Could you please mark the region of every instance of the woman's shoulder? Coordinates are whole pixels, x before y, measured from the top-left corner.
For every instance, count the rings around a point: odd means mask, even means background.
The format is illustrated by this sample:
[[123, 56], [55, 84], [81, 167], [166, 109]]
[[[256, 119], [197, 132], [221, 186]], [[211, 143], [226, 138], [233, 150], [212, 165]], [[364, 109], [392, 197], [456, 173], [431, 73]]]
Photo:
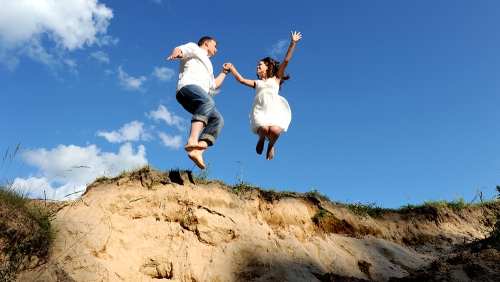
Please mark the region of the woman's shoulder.
[[268, 79], [266, 82], [269, 81], [271, 81], [275, 83], [279, 86], [280, 84], [281, 79], [280, 79], [275, 76], [273, 77]]
[[280, 79], [275, 76], [273, 77], [265, 79], [267, 80], [260, 79], [256, 81], [262, 81], [260, 82], [266, 83], [270, 81], [274, 81], [278, 83], [279, 83]]
[[279, 82], [277, 82], [275, 78], [270, 78], [266, 80], [260, 80], [262, 79], [256, 80], [255, 81], [255, 85], [254, 87], [255, 89], [260, 91], [262, 89], [272, 89], [279, 90]]

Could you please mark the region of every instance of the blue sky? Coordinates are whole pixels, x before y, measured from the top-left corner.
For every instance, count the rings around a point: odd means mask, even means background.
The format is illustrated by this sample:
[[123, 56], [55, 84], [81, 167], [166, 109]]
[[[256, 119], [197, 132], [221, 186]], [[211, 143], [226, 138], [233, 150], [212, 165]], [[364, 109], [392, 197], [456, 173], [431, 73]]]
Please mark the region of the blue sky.
[[211, 59], [217, 75], [224, 62], [232, 62], [245, 78], [255, 78], [255, 67], [260, 59], [269, 56], [282, 60], [290, 39], [290, 31], [300, 31], [304, 37], [298, 42], [287, 72], [293, 77], [284, 84], [281, 93], [292, 107], [292, 121], [288, 131], [278, 139], [274, 160], [269, 161], [254, 152], [257, 136], [250, 131], [248, 113], [255, 94], [252, 89], [238, 83], [229, 75], [215, 99], [217, 109], [224, 115], [225, 125], [217, 141], [204, 155], [209, 167], [209, 178], [235, 184], [239, 179], [267, 189], [307, 192], [315, 189], [336, 201], [370, 203], [390, 207], [463, 197], [469, 202], [480, 188], [485, 199], [491, 199], [500, 180], [500, 23], [500, 1], [326, 1], [312, 5], [297, 1], [215, 1], [203, 5], [198, 1], [137, 0], [128, 2], [87, 0], [56, 1], [40, 0], [3, 0], [0, 16], [0, 124], [2, 129], [0, 149], [11, 152], [21, 142], [21, 150], [8, 169], [6, 156], [1, 174], [34, 197], [60, 198], [82, 190], [98, 176], [114, 176], [124, 170], [131, 170], [147, 163], [160, 170], [189, 169], [199, 173], [183, 149], [188, 133], [190, 115], [174, 100], [178, 61], [166, 61], [173, 48], [208, 35], [218, 40], [218, 53]]

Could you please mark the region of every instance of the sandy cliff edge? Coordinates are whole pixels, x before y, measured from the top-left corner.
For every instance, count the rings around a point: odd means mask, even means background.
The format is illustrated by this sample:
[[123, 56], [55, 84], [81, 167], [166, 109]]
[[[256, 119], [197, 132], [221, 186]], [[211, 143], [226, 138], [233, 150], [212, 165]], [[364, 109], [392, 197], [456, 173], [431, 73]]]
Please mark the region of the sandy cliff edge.
[[[66, 206], [59, 211], [53, 223], [58, 233], [52, 248], [49, 262], [21, 275], [19, 281], [225, 281], [385, 281], [403, 279], [416, 270], [423, 268], [460, 245], [485, 237], [489, 229], [487, 217], [493, 213], [487, 208], [466, 208], [457, 212], [445, 208], [437, 210], [418, 210], [407, 213], [390, 213], [376, 219], [358, 216], [344, 206], [334, 204], [312, 194], [289, 193], [285, 195], [258, 189], [249, 189], [235, 193], [229, 185], [216, 181], [196, 183], [188, 172], [169, 172], [161, 173], [145, 168], [131, 174], [94, 182], [78, 200], [65, 202]], [[466, 272], [455, 271], [458, 281], [473, 281]], [[323, 209], [323, 217], [316, 216]]]

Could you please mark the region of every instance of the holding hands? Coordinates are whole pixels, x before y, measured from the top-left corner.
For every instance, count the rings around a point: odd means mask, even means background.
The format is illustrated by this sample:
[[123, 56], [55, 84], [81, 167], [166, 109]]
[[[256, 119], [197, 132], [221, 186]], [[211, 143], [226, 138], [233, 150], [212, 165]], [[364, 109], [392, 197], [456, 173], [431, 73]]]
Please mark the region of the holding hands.
[[222, 69], [224, 73], [230, 72], [231, 70], [232, 65], [229, 61], [228, 63], [224, 63], [222, 66]]
[[231, 68], [234, 68], [232, 64], [229, 61], [228, 63], [224, 63], [222, 66], [222, 72], [225, 74], [229, 74], [227, 73], [231, 72]]

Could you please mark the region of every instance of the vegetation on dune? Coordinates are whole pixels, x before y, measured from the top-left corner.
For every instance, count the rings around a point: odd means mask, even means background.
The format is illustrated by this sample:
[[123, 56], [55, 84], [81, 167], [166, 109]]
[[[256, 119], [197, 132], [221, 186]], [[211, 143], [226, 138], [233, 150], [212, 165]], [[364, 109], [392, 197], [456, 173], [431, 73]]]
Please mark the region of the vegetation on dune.
[[[180, 181], [181, 175], [187, 175], [184, 177], [196, 184], [208, 184], [217, 182], [223, 187], [225, 187], [238, 196], [244, 196], [256, 192], [265, 199], [270, 202], [291, 197], [307, 199], [314, 202], [323, 203], [327, 202], [336, 206], [345, 207], [352, 211], [355, 214], [361, 217], [379, 218], [388, 213], [394, 213], [407, 214], [413, 212], [431, 213], [436, 214], [439, 209], [446, 208], [451, 210], [457, 212], [465, 208], [477, 206], [491, 206], [500, 201], [500, 186], [497, 186], [498, 195], [493, 200], [484, 201], [481, 192], [478, 188], [476, 196], [471, 202], [466, 202], [463, 197], [457, 197], [451, 202], [443, 200], [435, 201], [426, 201], [420, 205], [413, 205], [409, 204], [396, 208], [385, 208], [374, 203], [363, 204], [359, 202], [351, 203], [334, 202], [330, 200], [328, 196], [320, 193], [315, 189], [305, 193], [301, 193], [290, 191], [277, 191], [274, 189], [266, 189], [252, 185], [251, 182], [243, 180], [243, 170], [237, 174], [235, 184], [228, 185], [219, 180], [209, 180], [210, 166], [209, 164], [205, 170], [201, 170], [199, 174], [194, 176], [191, 170], [181, 170], [176, 168], [169, 171], [161, 172], [147, 165], [132, 172], [123, 172], [116, 178], [125, 177], [136, 178], [136, 174], [150, 174], [151, 184], [149, 188], [157, 184], [163, 184]], [[323, 208], [319, 204], [317, 213], [311, 218], [316, 225], [327, 233], [333, 232], [337, 229], [331, 227], [333, 221], [334, 225], [344, 227], [344, 222], [338, 219], [335, 215]], [[493, 227], [489, 237], [496, 240], [500, 245], [500, 211], [498, 211], [493, 218], [487, 218]]]
[[[479, 189], [476, 196], [470, 203], [465, 202], [464, 197], [457, 197], [451, 202], [443, 201], [427, 201], [420, 205], [405, 205], [395, 209], [382, 207], [374, 203], [363, 204], [359, 202], [351, 203], [332, 202], [327, 196], [314, 189], [306, 193], [301, 193], [290, 191], [277, 191], [254, 186], [249, 182], [243, 180], [243, 171], [237, 174], [235, 185], [228, 185], [218, 180], [209, 180], [210, 164], [196, 176], [189, 170], [182, 170], [177, 168], [161, 172], [149, 165], [137, 168], [132, 171], [122, 171], [117, 177], [99, 176], [92, 184], [88, 185], [86, 193], [98, 185], [107, 182], [114, 182], [123, 178], [140, 181], [142, 185], [148, 189], [155, 189], [162, 185], [173, 183], [183, 183], [187, 181], [200, 185], [215, 183], [233, 193], [238, 197], [245, 197], [251, 194], [256, 193], [265, 200], [271, 202], [285, 198], [298, 198], [315, 203], [318, 208], [317, 212], [311, 219], [319, 229], [328, 234], [349, 228], [348, 223], [340, 219], [325, 207], [328, 204], [351, 210], [356, 215], [362, 217], [381, 218], [387, 213], [400, 213], [404, 214], [418, 211], [436, 213], [439, 209], [446, 208], [456, 212], [469, 207], [480, 205], [488, 206], [498, 203], [500, 199], [500, 186], [496, 187], [498, 194], [494, 199], [485, 202]], [[6, 175], [19, 148], [19, 144], [11, 155], [7, 149], [0, 171], [6, 167], [0, 186], [0, 282], [8, 282], [15, 281], [20, 272], [44, 263], [48, 258], [50, 247], [55, 235], [55, 231], [51, 221], [62, 204], [30, 199], [28, 194], [8, 181]], [[500, 246], [500, 210], [497, 209], [493, 218], [486, 219], [491, 223], [492, 228], [487, 239]], [[198, 220], [188, 213], [178, 223], [185, 228], [190, 228], [191, 222]], [[480, 201], [475, 201], [479, 197]]]
[[23, 271], [29, 268], [45, 262], [48, 256], [51, 242], [53, 241], [55, 232], [51, 225], [51, 221], [52, 217], [55, 213], [50, 203], [29, 199], [28, 195], [21, 187], [14, 187], [12, 183], [7, 180], [6, 174], [19, 150], [20, 146], [18, 145], [11, 155], [8, 149], [5, 153], [0, 171], [2, 170], [7, 161], [6, 168], [0, 184], [0, 281], [5, 282], [16, 281], [18, 274]]
[[18, 273], [44, 262], [49, 254], [50, 246], [55, 233], [51, 225], [52, 214], [46, 206], [29, 199], [6, 187], [2, 186], [0, 189], [0, 246], [1, 250], [0, 261], [0, 281], [15, 281]]

